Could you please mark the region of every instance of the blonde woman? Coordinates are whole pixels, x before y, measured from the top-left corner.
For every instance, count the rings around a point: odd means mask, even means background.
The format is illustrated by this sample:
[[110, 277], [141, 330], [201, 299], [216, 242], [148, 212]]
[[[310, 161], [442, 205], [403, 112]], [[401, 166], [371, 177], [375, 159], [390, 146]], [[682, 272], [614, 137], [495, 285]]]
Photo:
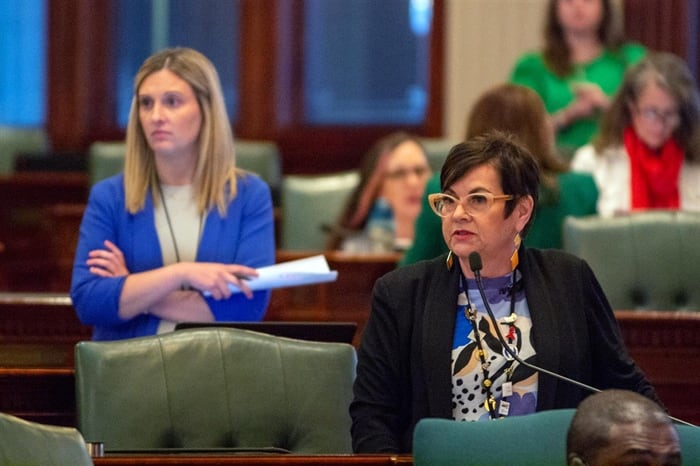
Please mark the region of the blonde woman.
[[[269, 188], [259, 177], [236, 169], [233, 139], [217, 72], [209, 60], [197, 51], [186, 48], [165, 49], [146, 59], [135, 78], [133, 98], [126, 139], [127, 152], [124, 172], [93, 186], [82, 222], [72, 277], [71, 296], [78, 315], [83, 323], [94, 326], [93, 340], [110, 340], [148, 335], [172, 330], [178, 321], [261, 320], [269, 300], [269, 291], [251, 292], [243, 278], [257, 275], [255, 268], [273, 264], [275, 251], [272, 205]], [[235, 285], [242, 293], [233, 293], [229, 285]]]

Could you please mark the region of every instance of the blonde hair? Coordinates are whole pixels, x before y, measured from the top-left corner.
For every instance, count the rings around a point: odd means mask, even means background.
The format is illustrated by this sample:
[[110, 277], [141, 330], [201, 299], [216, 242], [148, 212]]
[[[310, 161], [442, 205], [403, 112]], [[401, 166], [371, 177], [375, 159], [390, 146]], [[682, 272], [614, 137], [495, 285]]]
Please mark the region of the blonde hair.
[[237, 194], [234, 141], [217, 71], [213, 65], [204, 55], [190, 48], [169, 48], [155, 54], [145, 60], [134, 79], [134, 90], [126, 136], [125, 183], [126, 208], [132, 214], [144, 209], [147, 194], [150, 189], [155, 204], [159, 201], [158, 186], [159, 181], [153, 151], [148, 144], [139, 119], [139, 89], [144, 80], [154, 72], [167, 69], [189, 84], [196, 98], [202, 117], [202, 122], [198, 139], [199, 153], [194, 176], [194, 186], [199, 210], [202, 214], [216, 206], [221, 216], [225, 216], [227, 205]]

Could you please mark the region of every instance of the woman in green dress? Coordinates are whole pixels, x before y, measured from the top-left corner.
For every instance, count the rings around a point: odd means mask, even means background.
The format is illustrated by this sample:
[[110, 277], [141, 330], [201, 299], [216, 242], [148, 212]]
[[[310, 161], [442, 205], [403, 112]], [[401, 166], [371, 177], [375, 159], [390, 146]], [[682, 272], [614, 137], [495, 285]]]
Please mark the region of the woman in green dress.
[[618, 30], [612, 0], [550, 0], [544, 34], [545, 45], [541, 51], [527, 53], [518, 60], [510, 77], [511, 82], [527, 86], [536, 91], [543, 101], [556, 135], [556, 145], [561, 156], [568, 160], [577, 148], [588, 143], [597, 132], [601, 113], [608, 108], [612, 96], [617, 92], [627, 68], [640, 60], [646, 53], [646, 49], [640, 44], [624, 42]]

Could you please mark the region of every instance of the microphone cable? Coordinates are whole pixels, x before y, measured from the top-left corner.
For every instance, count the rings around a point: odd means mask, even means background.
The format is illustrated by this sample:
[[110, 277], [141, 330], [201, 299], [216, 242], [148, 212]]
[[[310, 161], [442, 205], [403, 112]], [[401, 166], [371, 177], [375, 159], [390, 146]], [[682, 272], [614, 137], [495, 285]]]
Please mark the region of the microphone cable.
[[[480, 273], [483, 266], [480, 254], [474, 250], [468, 257], [470, 269], [474, 273], [478, 289], [489, 317], [496, 331], [496, 335], [499, 341], [503, 346], [505, 351], [516, 361], [524, 366], [536, 371], [564, 381], [594, 393], [602, 392], [601, 390], [595, 387], [543, 368], [525, 361], [517, 355], [507, 343], [501, 332], [494, 314], [488, 302]], [[667, 416], [675, 422], [689, 426], [696, 427], [695, 425], [669, 415]]]

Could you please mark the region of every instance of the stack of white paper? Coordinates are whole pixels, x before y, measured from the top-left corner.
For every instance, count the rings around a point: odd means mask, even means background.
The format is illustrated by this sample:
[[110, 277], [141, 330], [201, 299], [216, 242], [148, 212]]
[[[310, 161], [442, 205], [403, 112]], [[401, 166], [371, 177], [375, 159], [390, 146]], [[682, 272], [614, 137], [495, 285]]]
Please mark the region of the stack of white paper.
[[[302, 259], [290, 261], [256, 269], [259, 274], [259, 277], [253, 277], [246, 281], [251, 290], [272, 289], [276, 288], [289, 287], [313, 284], [335, 281], [337, 278], [337, 271], [331, 271], [324, 255], [317, 255]], [[235, 293], [241, 291], [238, 287], [229, 283], [230, 290]]]

